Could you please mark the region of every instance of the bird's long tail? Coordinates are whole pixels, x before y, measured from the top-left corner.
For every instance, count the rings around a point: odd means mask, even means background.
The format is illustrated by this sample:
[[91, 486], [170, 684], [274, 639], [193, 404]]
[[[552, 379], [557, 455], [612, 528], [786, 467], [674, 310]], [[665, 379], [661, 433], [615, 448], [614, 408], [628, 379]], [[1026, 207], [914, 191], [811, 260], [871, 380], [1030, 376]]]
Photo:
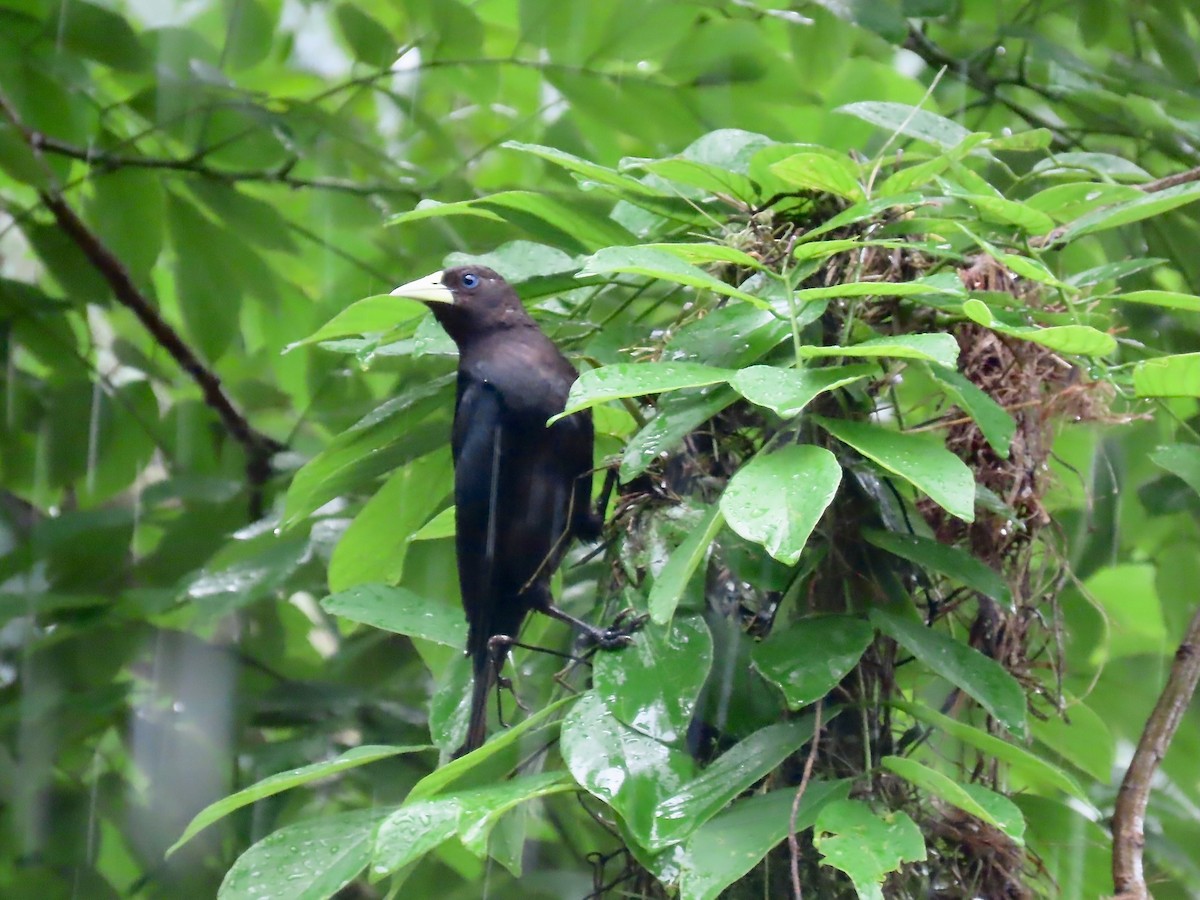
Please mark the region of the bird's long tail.
[[493, 654], [485, 647], [482, 653], [473, 654], [474, 673], [468, 729], [465, 742], [455, 753], [455, 758], [462, 756], [482, 746], [486, 738], [488, 705], [492, 689], [497, 679], [497, 661], [493, 659]]

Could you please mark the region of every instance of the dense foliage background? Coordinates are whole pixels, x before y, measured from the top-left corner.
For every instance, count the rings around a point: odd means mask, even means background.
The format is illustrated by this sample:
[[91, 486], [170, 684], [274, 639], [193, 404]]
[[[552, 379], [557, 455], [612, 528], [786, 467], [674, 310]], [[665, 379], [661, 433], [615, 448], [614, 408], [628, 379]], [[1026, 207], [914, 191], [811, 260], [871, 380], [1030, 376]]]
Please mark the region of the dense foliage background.
[[[1016, 896], [1096, 897], [1112, 891], [1110, 822], [1119, 783], [1195, 610], [1200, 575], [1197, 315], [1200, 136], [1200, 22], [1185, 2], [638, 0], [398, 0], [392, 3], [0, 0], [0, 895], [15, 897], [240, 896], [578, 896], [609, 887], [651, 897], [674, 885], [687, 897], [786, 895], [793, 861], [812, 896]], [[630, 605], [654, 614], [637, 647], [553, 677], [563, 660], [518, 652], [516, 726], [468, 760], [437, 768], [461, 735], [465, 669], [453, 558], [448, 427], [453, 405], [453, 345], [416, 307], [365, 298], [468, 256], [489, 262], [513, 281], [543, 326], [587, 371], [576, 400], [595, 407], [598, 461], [618, 459], [623, 481], [605, 549], [566, 568], [558, 591], [572, 610], [601, 620]], [[1194, 709], [1175, 736], [1149, 797], [1146, 871], [1158, 898], [1200, 892], [1200, 735]], [[561, 626], [533, 621], [524, 639], [570, 650]]]

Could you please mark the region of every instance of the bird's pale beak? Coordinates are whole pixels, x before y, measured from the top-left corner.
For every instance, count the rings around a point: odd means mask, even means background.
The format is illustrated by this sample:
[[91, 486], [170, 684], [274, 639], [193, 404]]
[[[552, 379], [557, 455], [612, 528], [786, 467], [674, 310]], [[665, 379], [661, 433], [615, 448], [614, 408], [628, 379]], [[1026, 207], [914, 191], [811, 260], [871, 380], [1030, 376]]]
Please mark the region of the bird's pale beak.
[[439, 271], [400, 286], [390, 292], [391, 296], [403, 297], [427, 303], [454, 303], [454, 294], [442, 283], [443, 271]]

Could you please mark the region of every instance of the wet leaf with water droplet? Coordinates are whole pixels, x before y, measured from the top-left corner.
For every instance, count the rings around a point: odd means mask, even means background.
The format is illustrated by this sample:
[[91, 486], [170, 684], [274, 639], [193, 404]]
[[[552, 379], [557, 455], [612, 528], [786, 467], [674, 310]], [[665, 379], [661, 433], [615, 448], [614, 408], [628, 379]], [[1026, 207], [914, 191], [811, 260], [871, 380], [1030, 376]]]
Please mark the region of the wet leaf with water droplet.
[[761, 543], [773, 557], [787, 564], [794, 563], [799, 557], [813, 529], [835, 495], [841, 479], [841, 468], [833, 454], [823, 448], [807, 445], [791, 445], [770, 453], [759, 453], [738, 471], [730, 481], [720, 500], [720, 507], [730, 527], [745, 539]]
[[905, 434], [868, 423], [814, 417], [817, 422], [834, 436], [884, 468], [907, 480], [950, 513], [967, 522], [974, 521], [975, 484], [970, 469], [935, 436]]
[[688, 754], [674, 749], [621, 723], [595, 692], [589, 692], [582, 697], [563, 721], [560, 749], [569, 770], [578, 783], [597, 797], [611, 805], [621, 816], [640, 844], [650, 848], [649, 836], [655, 824], [659, 802], [681, 788], [695, 773], [694, 763]]
[[775, 632], [755, 648], [752, 655], [755, 668], [782, 690], [790, 708], [797, 710], [823, 697], [854, 667], [874, 638], [874, 629], [864, 619], [847, 616], [831, 615], [802, 618], [784, 630]]
[[873, 374], [879, 371], [876, 365], [867, 364], [808, 369], [788, 369], [762, 365], [739, 370], [730, 383], [736, 390], [753, 403], [770, 409], [783, 418], [789, 418], [798, 414], [820, 393], [832, 390]]
[[420, 596], [405, 588], [378, 584], [363, 584], [331, 595], [321, 601], [321, 607], [331, 614], [393, 632], [429, 640], [458, 649], [466, 645], [466, 625], [461, 608]]
[[325, 900], [346, 886], [365, 869], [371, 857], [373, 834], [378, 823], [388, 814], [388, 810], [366, 810], [322, 816], [282, 828], [252, 846], [240, 856], [225, 876], [218, 893], [219, 900]]
[[621, 363], [584, 372], [571, 387], [564, 411], [560, 417], [612, 399], [636, 397], [676, 390], [725, 383], [735, 373], [731, 370], [689, 362], [658, 362], [654, 363]]
[[608, 708], [619, 720], [640, 732], [666, 743], [680, 743], [686, 736], [699, 693], [707, 679], [712, 663], [712, 638], [701, 616], [676, 618], [670, 626], [649, 624], [635, 636], [633, 644], [619, 652], [599, 654], [594, 660], [594, 687]]

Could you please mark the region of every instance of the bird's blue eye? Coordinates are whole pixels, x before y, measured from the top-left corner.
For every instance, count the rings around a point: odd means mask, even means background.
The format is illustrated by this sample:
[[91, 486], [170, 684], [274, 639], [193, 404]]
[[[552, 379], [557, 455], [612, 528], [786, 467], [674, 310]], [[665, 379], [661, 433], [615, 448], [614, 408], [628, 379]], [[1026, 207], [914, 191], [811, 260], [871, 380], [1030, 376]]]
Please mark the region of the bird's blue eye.
[[477, 286], [479, 282], [479, 277], [472, 273], [465, 273], [462, 278], [462, 282], [463, 286], [469, 289]]

